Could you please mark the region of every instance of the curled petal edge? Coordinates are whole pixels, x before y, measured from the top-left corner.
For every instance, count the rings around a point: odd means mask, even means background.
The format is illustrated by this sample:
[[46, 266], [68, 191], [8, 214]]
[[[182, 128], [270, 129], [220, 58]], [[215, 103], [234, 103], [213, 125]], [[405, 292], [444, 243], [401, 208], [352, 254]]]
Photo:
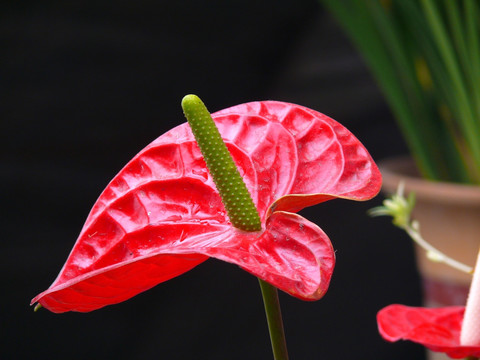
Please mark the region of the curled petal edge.
[[335, 252], [328, 236], [315, 224], [297, 214], [286, 212], [275, 212], [267, 219], [266, 228], [256, 240], [252, 241], [253, 234], [242, 232], [239, 237], [245, 236], [245, 245], [224, 253], [217, 249], [207, 255], [238, 265], [245, 270], [289, 294], [303, 300], [318, 300], [325, 294], [328, 289], [335, 263]]
[[359, 201], [366, 201], [372, 199], [379, 193], [381, 185], [381, 178], [374, 178], [375, 184], [370, 188], [374, 191], [360, 195], [356, 194], [352, 195], [339, 195], [326, 193], [310, 194], [289, 194], [281, 197], [271, 204], [267, 212], [267, 217], [275, 212], [282, 211], [291, 212], [295, 213], [300, 211], [305, 208], [319, 204], [334, 199], [341, 199]]

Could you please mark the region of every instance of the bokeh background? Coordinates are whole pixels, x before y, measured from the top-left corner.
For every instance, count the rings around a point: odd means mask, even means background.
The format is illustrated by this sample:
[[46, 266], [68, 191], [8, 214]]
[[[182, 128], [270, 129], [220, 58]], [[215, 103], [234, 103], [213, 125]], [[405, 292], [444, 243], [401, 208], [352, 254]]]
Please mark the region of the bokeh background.
[[[5, 1], [0, 6], [1, 176], [2, 236], [0, 262], [2, 285], [0, 319], [0, 359], [267, 359], [272, 358], [258, 281], [234, 265], [210, 260], [189, 272], [121, 304], [88, 313], [53, 314], [43, 309], [35, 314], [29, 304], [31, 298], [48, 287], [62, 267], [90, 209], [104, 187], [133, 155], [168, 129], [184, 121], [179, 101], [187, 93], [197, 93], [212, 111], [247, 101], [272, 99], [298, 103], [330, 115], [354, 132], [377, 160], [407, 152], [389, 110], [362, 61], [333, 20], [315, 0], [207, 1], [86, 1], [67, 2], [45, 1]], [[368, 218], [366, 210], [381, 203], [381, 196], [364, 204], [338, 200], [305, 210], [302, 214], [322, 227], [330, 236], [337, 252], [337, 263], [329, 293], [320, 301], [308, 303], [280, 294], [291, 359], [423, 359], [423, 348], [411, 343], [389, 344], [381, 339], [376, 329], [376, 311], [392, 302], [420, 305], [419, 283], [408, 238], [385, 218]]]

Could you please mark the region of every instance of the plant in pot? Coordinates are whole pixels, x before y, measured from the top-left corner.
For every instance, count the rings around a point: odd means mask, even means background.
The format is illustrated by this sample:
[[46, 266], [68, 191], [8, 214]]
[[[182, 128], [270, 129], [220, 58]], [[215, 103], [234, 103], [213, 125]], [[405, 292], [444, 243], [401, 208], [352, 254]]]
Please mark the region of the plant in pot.
[[[321, 0], [348, 35], [365, 60], [387, 101], [410, 151], [411, 157], [384, 161], [380, 165], [384, 179], [383, 190], [388, 193], [394, 193], [400, 182], [404, 181], [406, 192], [415, 192], [417, 201], [412, 215], [420, 224], [423, 237], [439, 250], [467, 265], [474, 266], [480, 242], [480, 223], [477, 218], [480, 212], [480, 3], [475, 0], [442, 1], [428, 0], [344, 0]], [[423, 251], [418, 251], [417, 261], [423, 281], [424, 303], [429, 306], [464, 304], [472, 277], [442, 264], [429, 261]]]
[[[432, 201], [443, 197], [452, 203], [466, 202], [477, 214], [480, 207], [480, 156], [480, 42], [479, 25], [480, 7], [477, 1], [451, 1], [441, 2], [429, 0], [415, 1], [408, 0], [384, 2], [378, 0], [346, 1], [322, 0], [346, 31], [363, 56], [385, 96], [398, 123], [415, 163], [415, 167], [406, 159], [383, 162], [385, 190], [392, 192], [397, 188], [399, 178], [405, 178], [406, 192], [415, 190], [417, 197], [417, 211], [425, 200], [431, 207], [429, 215], [435, 215], [437, 226], [442, 223], [453, 223], [452, 216], [462, 210], [456, 209], [451, 213], [432, 205]], [[459, 234], [457, 227], [448, 243], [455, 243], [455, 250], [467, 241], [466, 236]], [[419, 217], [425, 237], [431, 242], [441, 234], [429, 236], [426, 222], [421, 214], [413, 214]], [[479, 241], [475, 239], [473, 249], [464, 261], [473, 265]], [[448, 200], [450, 191], [458, 186], [452, 184], [459, 184], [459, 192]], [[427, 183], [414, 178], [416, 170]], [[467, 222], [468, 215], [462, 214], [460, 221]], [[437, 218], [442, 211], [447, 220]], [[398, 170], [406, 174], [398, 176], [393, 173]], [[427, 194], [421, 191], [425, 185]]]

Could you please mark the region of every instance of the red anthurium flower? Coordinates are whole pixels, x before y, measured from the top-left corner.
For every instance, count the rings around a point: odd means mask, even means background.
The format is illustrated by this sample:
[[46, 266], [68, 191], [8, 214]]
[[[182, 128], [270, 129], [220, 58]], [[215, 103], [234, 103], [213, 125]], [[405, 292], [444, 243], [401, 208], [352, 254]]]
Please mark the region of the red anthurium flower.
[[471, 356], [480, 357], [480, 346], [464, 346], [460, 345], [460, 338], [462, 322], [464, 317], [465, 307], [461, 306], [456, 306], [440, 308], [433, 308], [411, 307], [394, 304], [383, 309], [377, 314], [377, 319], [379, 331], [383, 338], [389, 341], [394, 342], [400, 340], [409, 340], [423, 345], [433, 351], [443, 352], [452, 358], [457, 359], [465, 358]]
[[300, 106], [286, 103], [268, 101], [244, 104], [220, 111], [212, 115], [242, 175], [262, 220], [262, 232], [242, 232], [231, 225], [188, 124], [183, 124], [162, 135], [133, 158], [110, 183], [100, 196], [90, 213], [75, 245], [62, 270], [50, 288], [31, 300], [54, 312], [76, 311], [85, 312], [123, 301], [160, 283], [186, 272], [211, 257], [237, 264], [247, 271], [298, 298], [309, 300], [319, 299], [327, 290], [334, 265], [334, 253], [329, 239], [319, 227], [293, 212], [335, 198], [366, 200], [378, 194], [381, 183], [381, 176], [371, 157], [357, 139], [341, 125], [322, 114]]

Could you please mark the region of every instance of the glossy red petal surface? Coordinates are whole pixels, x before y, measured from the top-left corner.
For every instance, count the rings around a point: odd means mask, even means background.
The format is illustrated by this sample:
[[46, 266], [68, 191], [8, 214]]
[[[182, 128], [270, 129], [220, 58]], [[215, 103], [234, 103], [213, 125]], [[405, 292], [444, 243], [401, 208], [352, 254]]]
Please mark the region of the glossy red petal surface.
[[335, 254], [331, 242], [325, 233], [315, 224], [296, 214], [284, 212], [275, 212], [267, 219], [265, 231], [258, 233], [241, 232], [234, 230], [228, 235], [232, 236], [223, 240], [207, 250], [199, 250], [205, 254], [229, 262], [237, 264], [247, 271], [288, 293], [303, 300], [318, 300], [324, 295], [328, 288], [335, 263]]
[[[281, 145], [281, 152], [290, 153], [296, 152], [296, 170], [290, 174], [293, 178], [292, 186], [286, 193], [276, 192], [275, 203], [271, 211], [280, 210], [296, 212], [304, 208], [335, 198], [344, 198], [354, 200], [367, 200], [373, 197], [379, 192], [381, 184], [381, 175], [376, 165], [362, 144], [347, 129], [337, 122], [323, 114], [304, 107], [282, 102], [266, 101], [243, 104], [226, 109], [214, 114], [216, 120], [225, 117], [230, 118], [235, 117], [242, 120], [262, 118], [274, 124], [281, 124], [294, 141], [296, 149]], [[284, 163], [276, 162], [271, 172], [276, 172]]]
[[[292, 104], [268, 101], [238, 105], [212, 115], [240, 171], [258, 209], [266, 230], [260, 233], [239, 235], [232, 227], [188, 125], [182, 124], [156, 139], [131, 160], [110, 183], [94, 205], [65, 265], [50, 288], [32, 300], [53, 311], [88, 311], [121, 301], [191, 269], [211, 256], [234, 263], [295, 296], [305, 299], [318, 299], [327, 289], [334, 262], [330, 241], [320, 229], [301, 217], [279, 211], [292, 211], [337, 197], [359, 200], [369, 199], [379, 191], [381, 179], [378, 169], [365, 149], [344, 127], [320, 113]], [[245, 248], [249, 255], [244, 259]]]
[[377, 316], [377, 320], [379, 331], [383, 338], [392, 342], [400, 340], [409, 340], [421, 344], [434, 351], [445, 353], [452, 358], [457, 359], [465, 358], [469, 356], [480, 357], [480, 346], [460, 346], [460, 340], [461, 326], [463, 319], [465, 308], [460, 306], [456, 306], [441, 308], [433, 308], [411, 307], [400, 305], [390, 305], [379, 312]]
[[[36, 299], [45, 307], [54, 312], [75, 311], [85, 312], [97, 309], [106, 305], [121, 302], [159, 283], [181, 274], [210, 257], [237, 264], [247, 271], [269, 282], [278, 288], [304, 300], [316, 300], [322, 297], [328, 288], [335, 262], [334, 250], [329, 239], [318, 226], [296, 214], [281, 212], [276, 212], [267, 220], [265, 232], [243, 232], [231, 227], [224, 227], [219, 231], [203, 232], [196, 225], [185, 226], [183, 235], [178, 233], [178, 227], [163, 224], [153, 225], [145, 230], [127, 235], [125, 241], [118, 244], [111, 254], [119, 253], [112, 264], [94, 263], [98, 268], [72, 278], [64, 282], [60, 281]], [[166, 243], [159, 239], [170, 235], [175, 232], [176, 243]], [[137, 252], [139, 256], [125, 259], [125, 251]], [[139, 251], [145, 243], [145, 239], [154, 239], [144, 251]]]

